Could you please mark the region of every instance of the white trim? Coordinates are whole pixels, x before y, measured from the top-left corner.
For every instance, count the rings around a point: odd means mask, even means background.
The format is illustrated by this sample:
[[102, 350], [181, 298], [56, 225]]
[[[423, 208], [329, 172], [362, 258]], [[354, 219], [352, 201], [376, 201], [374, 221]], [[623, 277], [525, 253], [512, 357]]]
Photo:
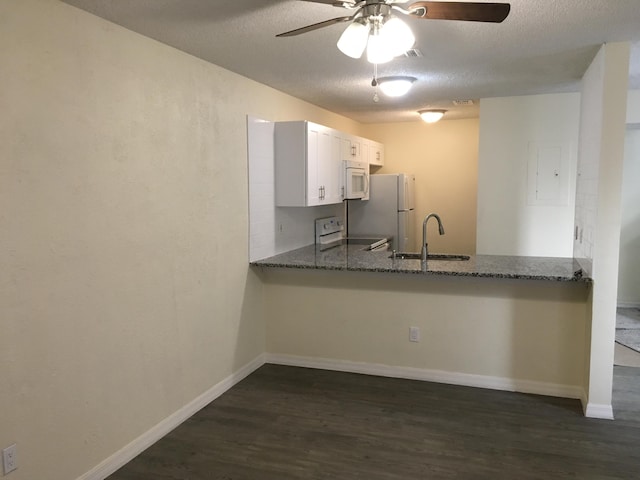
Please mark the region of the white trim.
[[585, 416], [591, 418], [614, 420], [612, 405], [601, 404], [587, 403], [585, 410]]
[[634, 302], [618, 302], [617, 305], [618, 308], [640, 308], [640, 303]]
[[330, 359], [274, 354], [267, 353], [265, 359], [267, 363], [364, 374], [426, 381], [500, 390], [568, 398], [582, 399], [585, 391], [579, 386], [557, 384], [527, 380], [521, 380], [503, 377], [497, 377], [436, 370], [421, 369], [412, 367], [392, 366]]
[[113, 473], [178, 426], [194, 414], [203, 408], [260, 367], [265, 363], [265, 355], [261, 354], [252, 361], [247, 364], [160, 422], [106, 459], [89, 471], [77, 478], [77, 480], [102, 480]]

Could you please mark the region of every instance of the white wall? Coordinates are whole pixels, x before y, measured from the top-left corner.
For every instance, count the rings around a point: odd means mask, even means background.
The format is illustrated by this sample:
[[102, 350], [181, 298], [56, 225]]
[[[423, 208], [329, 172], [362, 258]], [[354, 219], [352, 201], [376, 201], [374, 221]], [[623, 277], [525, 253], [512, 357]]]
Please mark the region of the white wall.
[[629, 90], [627, 98], [627, 109], [626, 124], [640, 124], [640, 90]]
[[590, 329], [587, 333], [589, 348], [588, 374], [589, 384], [587, 415], [607, 417], [612, 416], [611, 405], [616, 304], [620, 233], [622, 177], [629, 60], [629, 43], [610, 43], [602, 47], [583, 77], [580, 120], [580, 136], [575, 220], [577, 229], [582, 233], [574, 243], [574, 256], [579, 259], [594, 281], [591, 303], [591, 317]]
[[627, 105], [627, 132], [625, 140], [625, 155], [623, 175], [620, 254], [617, 303], [621, 306], [635, 306], [640, 305], [640, 200], [638, 196], [638, 185], [640, 185], [640, 90], [633, 90], [628, 92]]
[[275, 120], [306, 118], [357, 133], [357, 124], [124, 29], [65, 4], [48, 0], [0, 1], [0, 301], [2, 328], [0, 332], [0, 447], [18, 444], [19, 469], [8, 477], [14, 480], [69, 480], [80, 476], [257, 358], [266, 350], [262, 283], [248, 266], [247, 114]]
[[[481, 99], [480, 107], [480, 130], [478, 178], [477, 237], [477, 253], [535, 256], [572, 257], [576, 152], [580, 103], [580, 94], [555, 94]], [[563, 162], [552, 177], [552, 182], [558, 182], [559, 193], [557, 198], [551, 201], [543, 201], [534, 198], [535, 170], [529, 170], [538, 149], [551, 148], [559, 152]]]
[[625, 152], [623, 172], [621, 217], [620, 250], [617, 302], [618, 306], [633, 306], [640, 307], [640, 174], [640, 124], [636, 124], [633, 128], [627, 128], [625, 140]]

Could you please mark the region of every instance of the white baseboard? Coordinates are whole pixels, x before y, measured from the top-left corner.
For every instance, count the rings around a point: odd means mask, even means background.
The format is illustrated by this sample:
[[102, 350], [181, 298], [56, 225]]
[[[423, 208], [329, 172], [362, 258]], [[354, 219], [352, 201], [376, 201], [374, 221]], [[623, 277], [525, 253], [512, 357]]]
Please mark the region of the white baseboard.
[[612, 405], [598, 404], [591, 403], [587, 403], [586, 407], [584, 411], [586, 417], [592, 418], [612, 420], [614, 419]]
[[252, 361], [205, 392], [166, 418], [146, 432], [103, 461], [94, 468], [77, 478], [77, 480], [103, 480], [174, 429], [194, 414], [203, 408], [260, 367], [265, 363], [265, 355], [261, 354]]
[[595, 418], [614, 419], [611, 405], [586, 404], [586, 395], [581, 387], [525, 380], [413, 368], [299, 356], [270, 354], [261, 354], [252, 361], [202, 394], [103, 461], [94, 468], [77, 478], [77, 480], [103, 480], [167, 434], [197, 412], [266, 363], [328, 370], [434, 382], [491, 389], [580, 399], [584, 405], [585, 416]]
[[618, 302], [617, 305], [618, 308], [640, 308], [640, 303], [634, 302]]
[[273, 354], [266, 353], [265, 363], [338, 371], [433, 382], [517, 392], [569, 398], [582, 399], [583, 395], [583, 388], [578, 386], [557, 384], [526, 380], [451, 372], [445, 371], [421, 369], [410, 367], [391, 366], [320, 358]]

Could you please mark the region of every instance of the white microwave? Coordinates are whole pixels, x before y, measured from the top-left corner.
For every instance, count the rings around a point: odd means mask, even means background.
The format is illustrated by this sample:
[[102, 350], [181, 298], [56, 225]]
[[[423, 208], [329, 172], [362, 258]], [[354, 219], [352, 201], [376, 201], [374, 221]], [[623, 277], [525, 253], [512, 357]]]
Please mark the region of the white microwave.
[[345, 182], [344, 187], [344, 199], [354, 199], [369, 200], [369, 170], [367, 162], [349, 161], [344, 161]]

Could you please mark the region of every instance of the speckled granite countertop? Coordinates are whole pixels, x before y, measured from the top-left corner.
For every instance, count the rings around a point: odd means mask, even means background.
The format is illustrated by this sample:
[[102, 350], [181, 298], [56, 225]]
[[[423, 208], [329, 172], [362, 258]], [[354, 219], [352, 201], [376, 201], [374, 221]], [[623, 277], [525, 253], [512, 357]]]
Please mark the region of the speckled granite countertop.
[[379, 252], [363, 251], [362, 246], [345, 245], [321, 251], [312, 245], [250, 263], [255, 266], [274, 268], [287, 268], [376, 272], [423, 275], [442, 275], [472, 277], [502, 278], [591, 283], [591, 279], [583, 276], [579, 265], [573, 258], [533, 257], [482, 255], [472, 256], [467, 261], [429, 260], [424, 270], [420, 260], [394, 259], [389, 258], [391, 253], [387, 251]]

